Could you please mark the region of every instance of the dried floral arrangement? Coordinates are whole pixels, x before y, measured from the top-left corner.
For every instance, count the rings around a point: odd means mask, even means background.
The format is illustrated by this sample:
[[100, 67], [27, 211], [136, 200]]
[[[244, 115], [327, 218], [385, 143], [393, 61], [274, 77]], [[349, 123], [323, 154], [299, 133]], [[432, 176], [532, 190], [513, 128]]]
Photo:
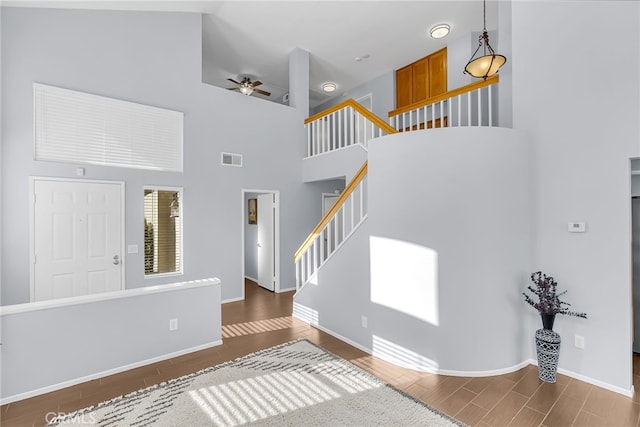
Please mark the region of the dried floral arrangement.
[[557, 283], [553, 277], [544, 274], [539, 271], [531, 274], [531, 279], [535, 286], [529, 284], [528, 289], [539, 298], [537, 302], [530, 296], [523, 292], [526, 302], [542, 314], [561, 314], [583, 318], [587, 318], [586, 313], [570, 311], [568, 308], [570, 304], [559, 299], [562, 295], [566, 294], [567, 290], [557, 293]]

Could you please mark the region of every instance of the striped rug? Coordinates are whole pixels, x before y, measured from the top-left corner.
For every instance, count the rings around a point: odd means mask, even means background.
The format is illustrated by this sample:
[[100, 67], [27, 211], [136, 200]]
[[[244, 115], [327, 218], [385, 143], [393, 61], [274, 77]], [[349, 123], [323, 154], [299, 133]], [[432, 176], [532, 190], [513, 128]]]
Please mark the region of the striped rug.
[[244, 357], [123, 396], [54, 420], [50, 426], [73, 425], [122, 426], [237, 426], [241, 425], [266, 426], [464, 426], [460, 422], [416, 400], [350, 363], [305, 340], [297, 340], [248, 355]]

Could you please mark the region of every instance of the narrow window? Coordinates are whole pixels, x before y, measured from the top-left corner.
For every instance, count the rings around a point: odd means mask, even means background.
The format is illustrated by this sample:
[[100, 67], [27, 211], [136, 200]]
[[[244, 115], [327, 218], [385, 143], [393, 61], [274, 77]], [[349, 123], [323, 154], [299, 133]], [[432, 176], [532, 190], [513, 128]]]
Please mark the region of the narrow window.
[[145, 277], [154, 276], [162, 274], [182, 274], [182, 244], [181, 240], [182, 232], [182, 202], [182, 190], [173, 188], [144, 188], [144, 261]]

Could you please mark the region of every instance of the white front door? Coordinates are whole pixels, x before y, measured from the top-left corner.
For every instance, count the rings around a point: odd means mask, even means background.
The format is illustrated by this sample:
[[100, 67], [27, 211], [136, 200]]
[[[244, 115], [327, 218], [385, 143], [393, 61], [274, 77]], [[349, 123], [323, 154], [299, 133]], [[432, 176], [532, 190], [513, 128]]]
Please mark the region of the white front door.
[[121, 184], [80, 181], [60, 181], [44, 179], [35, 179], [33, 183], [34, 192], [33, 219], [33, 252], [32, 301], [36, 301], [114, 291], [122, 289], [122, 209]]
[[258, 284], [263, 287], [274, 292], [275, 286], [275, 264], [274, 260], [275, 248], [275, 243], [274, 232], [275, 228], [274, 221], [274, 194], [264, 194], [258, 196], [257, 220], [258, 232]]

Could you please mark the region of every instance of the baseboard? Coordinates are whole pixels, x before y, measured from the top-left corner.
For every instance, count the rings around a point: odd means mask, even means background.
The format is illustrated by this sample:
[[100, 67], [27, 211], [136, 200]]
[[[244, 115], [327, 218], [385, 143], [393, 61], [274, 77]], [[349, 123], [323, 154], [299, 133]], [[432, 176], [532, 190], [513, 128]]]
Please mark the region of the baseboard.
[[[593, 385], [616, 393], [621, 394], [627, 397], [634, 397], [634, 386], [632, 385], [630, 389], [627, 389], [617, 386], [576, 373], [572, 371], [561, 368], [558, 368], [557, 372], [561, 374]], [[538, 366], [537, 360], [533, 359], [529, 359], [529, 363], [535, 366]]]
[[291, 291], [295, 291], [296, 289], [295, 287], [291, 287], [289, 288], [280, 289], [276, 292], [278, 293], [282, 293]]
[[309, 324], [314, 327], [356, 348], [368, 354], [372, 354], [372, 350], [341, 335], [314, 322], [314, 323], [310, 322], [306, 319], [298, 316], [294, 313], [292, 316], [304, 322]]
[[206, 349], [217, 346], [222, 345], [222, 340], [218, 340], [213, 342], [170, 353], [141, 361], [122, 366], [97, 373], [78, 378], [30, 391], [7, 397], [0, 399], [0, 405], [3, 405], [36, 396], [46, 393], [55, 391], [85, 382], [101, 378], [143, 366], [180, 356], [186, 354]]
[[248, 279], [256, 283], [258, 283], [258, 280], [255, 278], [248, 276], [245, 275], [245, 277], [244, 275], [245, 279]]
[[223, 300], [222, 299], [221, 304], [231, 303], [232, 302], [243, 301], [244, 299], [244, 297], [236, 297], [238, 298], [234, 298]]

